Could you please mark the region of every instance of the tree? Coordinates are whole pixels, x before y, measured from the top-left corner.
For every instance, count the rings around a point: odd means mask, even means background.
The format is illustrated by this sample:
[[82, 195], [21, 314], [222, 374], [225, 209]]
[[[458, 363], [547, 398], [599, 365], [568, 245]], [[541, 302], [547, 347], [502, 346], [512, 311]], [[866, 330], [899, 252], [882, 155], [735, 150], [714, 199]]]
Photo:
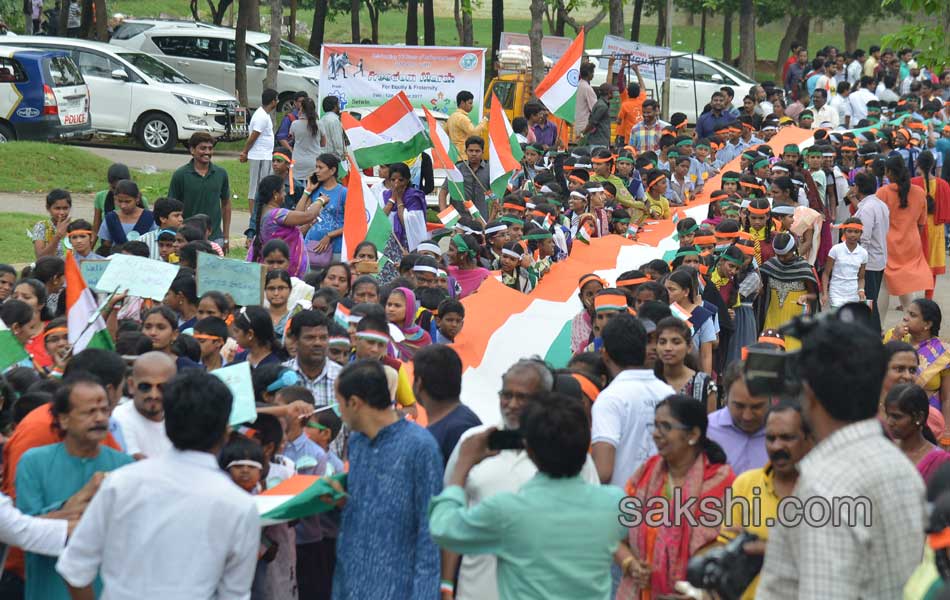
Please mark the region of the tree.
[[917, 58], [917, 62], [937, 68], [950, 62], [950, 4], [944, 0], [883, 0], [882, 7], [887, 10], [902, 9], [912, 14], [925, 14], [930, 18], [930, 22], [919, 22], [906, 25], [896, 33], [884, 36], [883, 45], [897, 48], [906, 47], [922, 49]]
[[250, 31], [260, 32], [262, 28], [261, 25], [260, 4], [260, 0], [254, 0], [248, 4], [247, 29]]
[[350, 11], [351, 35], [352, 43], [357, 44], [361, 42], [360, 25], [360, 0], [350, 0]]
[[268, 48], [267, 66], [264, 83], [265, 88], [277, 89], [277, 80], [280, 58], [280, 54], [282, 15], [282, 0], [270, 0], [270, 36]]
[[641, 21], [644, 5], [644, 0], [635, 0], [634, 5], [631, 27], [630, 38], [631, 41], [639, 41]]
[[529, 35], [532, 74], [532, 89], [536, 89], [544, 77], [544, 68], [542, 48], [543, 28], [543, 20], [546, 15], [547, 7], [544, 0], [531, 0], [530, 8], [531, 22], [528, 35]]
[[754, 75], [756, 68], [756, 38], [755, 34], [756, 24], [756, 8], [754, 0], [741, 0], [739, 13], [740, 53], [739, 69], [747, 74]]
[[100, 16], [95, 21], [95, 27], [96, 39], [102, 42], [108, 42], [109, 38], [108, 30], [107, 9], [105, 0], [94, 0], [95, 14]]
[[460, 40], [460, 45], [465, 46], [474, 46], [472, 7], [472, 0], [460, 0], [461, 23]]
[[501, 34], [504, 29], [504, 0], [492, 0], [492, 53], [491, 51], [492, 62], [490, 72], [491, 76], [497, 75], [496, 68], [500, 46]]
[[[406, 45], [413, 46], [418, 45], [418, 0], [409, 0], [407, 8], [407, 16]], [[377, 31], [373, 31], [374, 36], [373, 39], [374, 43], [378, 43], [378, 38]], [[369, 1], [367, 4], [371, 4]]]
[[312, 31], [308, 47], [308, 52], [319, 57], [325, 34], [325, 24], [329, 9], [329, 0], [315, 0], [315, 8], [312, 26]]
[[424, 40], [425, 45], [430, 46], [434, 46], [436, 43], [435, 32], [434, 9], [433, 0], [422, 0], [423, 6], [423, 18]]
[[[234, 0], [219, 0], [217, 5], [211, 0], [206, 0], [211, 14], [212, 22], [216, 25], [221, 25], [228, 9], [232, 6]], [[196, 22], [200, 20], [198, 12], [198, 8], [199, 0], [190, 0], [190, 6], [191, 14]]]
[[235, 33], [235, 87], [240, 105], [243, 106], [248, 106], [247, 81], [247, 54], [246, 35], [248, 27], [248, 14], [250, 11], [250, 5], [258, 0], [239, 0], [237, 25]]
[[666, 28], [667, 18], [671, 18], [671, 15], [667, 15], [667, 5], [665, 1], [661, 0], [658, 3], [657, 13], [658, 19], [657, 31], [655, 39], [654, 45], [659, 46], [663, 46], [665, 41], [670, 45], [672, 44], [669, 41], [665, 40], [666, 36]]
[[609, 30], [611, 35], [619, 36], [623, 36], [624, 28], [623, 0], [609, 0]]
[[733, 10], [731, 6], [725, 8], [723, 15], [723, 30], [722, 53], [722, 60], [725, 62], [731, 62], [733, 57], [733, 51], [732, 47], [733, 37]]
[[569, 8], [573, 8], [575, 5], [569, 5], [568, 7], [564, 7], [563, 0], [556, 0], [560, 8], [565, 8], [564, 17], [565, 22], [573, 28], [575, 34], [579, 33], [582, 29], [586, 32], [588, 32], [599, 24], [607, 15], [607, 11], [602, 5], [599, 11], [595, 16], [585, 23], [581, 23], [569, 14]]

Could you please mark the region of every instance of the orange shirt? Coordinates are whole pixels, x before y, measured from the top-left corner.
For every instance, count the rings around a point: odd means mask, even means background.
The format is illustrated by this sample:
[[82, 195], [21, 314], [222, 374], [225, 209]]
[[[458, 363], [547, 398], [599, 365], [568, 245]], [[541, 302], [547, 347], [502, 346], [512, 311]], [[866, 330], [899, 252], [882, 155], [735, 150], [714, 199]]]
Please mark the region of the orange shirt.
[[[16, 495], [15, 481], [17, 464], [24, 453], [33, 448], [58, 443], [63, 440], [59, 430], [55, 428], [51, 405], [47, 404], [36, 408], [20, 421], [2, 451], [2, 484], [1, 491], [15, 501]], [[21, 549], [11, 548], [5, 567], [23, 577], [25, 573], [24, 555]], [[122, 450], [110, 432], [101, 444], [117, 450]]]
[[618, 120], [617, 135], [626, 141], [629, 137], [631, 129], [638, 123], [642, 121], [642, 105], [646, 98], [646, 92], [641, 90], [640, 95], [634, 98], [629, 97], [625, 89], [620, 93], [621, 101], [621, 106], [618, 115]]

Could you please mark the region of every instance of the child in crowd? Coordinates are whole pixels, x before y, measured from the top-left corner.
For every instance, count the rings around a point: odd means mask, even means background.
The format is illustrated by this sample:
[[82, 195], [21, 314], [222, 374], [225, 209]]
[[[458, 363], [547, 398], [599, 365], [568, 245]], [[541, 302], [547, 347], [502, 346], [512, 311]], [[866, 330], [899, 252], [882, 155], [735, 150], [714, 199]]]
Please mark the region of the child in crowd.
[[72, 248], [76, 260], [80, 263], [86, 260], [101, 260], [105, 258], [93, 251], [95, 236], [90, 223], [84, 219], [76, 219], [67, 225], [67, 232], [69, 243]]
[[433, 343], [449, 344], [453, 343], [463, 328], [465, 315], [465, 309], [461, 302], [449, 298], [442, 301], [439, 305], [435, 319], [436, 329], [436, 334], [433, 339]]
[[171, 231], [173, 241], [175, 231], [183, 225], [183, 203], [175, 198], [158, 198], [154, 204], [153, 213], [156, 223], [156, 229], [143, 235], [138, 239], [149, 247], [150, 258], [162, 260], [168, 262], [167, 257], [169, 252], [162, 253], [162, 249], [159, 243], [159, 239], [164, 234], [167, 241], [167, 234]]
[[225, 321], [217, 317], [207, 317], [197, 321], [194, 326], [194, 331], [192, 335], [197, 341], [201, 348], [201, 363], [208, 372], [213, 371], [227, 365], [222, 355], [221, 351], [229, 336], [228, 326]]
[[822, 289], [821, 300], [822, 306], [829, 306], [833, 309], [852, 302], [865, 301], [865, 272], [868, 259], [868, 252], [859, 242], [863, 232], [863, 225], [859, 218], [851, 217], [840, 226], [844, 240], [831, 248], [822, 273]]
[[65, 249], [62, 242], [67, 235], [67, 228], [72, 207], [72, 198], [68, 191], [61, 189], [54, 189], [46, 197], [46, 209], [50, 216], [48, 220], [40, 221], [35, 224], [30, 232], [29, 236], [33, 243], [34, 252], [37, 259], [43, 256], [65, 256]]

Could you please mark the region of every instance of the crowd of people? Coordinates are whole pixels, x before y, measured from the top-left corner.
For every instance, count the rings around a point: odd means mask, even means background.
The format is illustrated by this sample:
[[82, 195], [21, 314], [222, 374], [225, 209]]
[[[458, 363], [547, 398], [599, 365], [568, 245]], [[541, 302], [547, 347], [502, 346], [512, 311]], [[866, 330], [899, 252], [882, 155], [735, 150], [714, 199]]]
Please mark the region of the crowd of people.
[[[12, 545], [0, 583], [3, 598], [252, 598], [264, 600], [331, 598], [705, 598], [685, 583], [689, 561], [750, 531], [759, 537], [742, 549], [765, 564], [742, 598], [865, 598], [941, 597], [950, 533], [950, 352], [940, 341], [942, 309], [932, 298], [937, 276], [945, 271], [950, 187], [942, 172], [950, 163], [950, 117], [929, 74], [898, 53], [821, 51], [809, 73], [807, 49], [796, 48], [782, 88], [761, 86], [736, 109], [729, 89], [715, 93], [693, 129], [676, 113], [665, 122], [638, 82], [625, 87], [616, 129], [602, 109], [615, 91], [612, 82], [591, 89], [592, 64], [581, 66], [573, 144], [565, 145], [542, 103], [530, 101], [513, 129], [523, 137], [523, 160], [502, 198], [492, 194], [482, 125], [472, 124], [472, 93], [461, 92], [445, 130], [460, 153], [462, 201], [445, 185], [438, 193], [439, 210], [455, 207], [460, 218], [445, 225], [426, 204], [435, 189], [431, 155], [376, 167], [372, 189], [393, 229], [387, 241], [344, 246], [347, 148], [336, 97], [324, 98], [322, 119], [304, 93], [274, 131], [275, 92], [266, 89], [240, 158], [250, 166], [247, 260], [263, 265], [263, 301], [242, 306], [218, 290], [197, 294], [198, 254], [231, 255], [232, 192], [227, 172], [213, 162], [214, 139], [198, 132], [188, 142], [193, 159], [172, 174], [166, 197], [145, 199], [125, 165], [112, 165], [91, 221], [73, 216], [70, 191], [55, 189], [45, 199], [49, 216], [29, 231], [37, 260], [22, 270], [0, 263], [0, 319], [28, 356], [5, 370], [0, 384], [4, 428], [0, 540]], [[612, 235], [635, 240], [659, 221], [672, 221], [678, 248], [665, 259], [618, 267], [613, 280], [588, 272], [577, 283], [580, 311], [570, 324], [570, 362], [554, 366], [530, 355], [510, 366], [499, 381], [497, 419], [485, 423], [462, 399], [463, 361], [452, 345], [468, 328], [465, 300], [490, 278], [528, 295], [581, 246]], [[78, 325], [67, 310], [79, 292], [65, 283], [81, 266], [119, 253], [179, 265], [163, 300], [101, 293], [101, 315], [114, 348], [76, 347]], [[343, 499], [322, 498], [326, 511], [261, 528], [255, 496], [299, 474], [334, 478]], [[783, 502], [867, 498], [874, 519], [841, 525], [768, 523]], [[232, 393], [213, 372], [243, 362], [250, 366], [257, 419], [230, 428]], [[857, 62], [862, 90], [908, 70], [908, 90], [894, 103], [847, 91]], [[780, 374], [800, 388], [764, 388], [755, 361], [763, 356], [792, 365]], [[674, 520], [646, 508], [701, 502], [713, 520]], [[782, 128], [812, 129], [814, 143], [769, 145]], [[750, 520], [741, 504], [756, 500], [762, 517]], [[896, 327], [881, 330], [890, 308], [902, 314]]]

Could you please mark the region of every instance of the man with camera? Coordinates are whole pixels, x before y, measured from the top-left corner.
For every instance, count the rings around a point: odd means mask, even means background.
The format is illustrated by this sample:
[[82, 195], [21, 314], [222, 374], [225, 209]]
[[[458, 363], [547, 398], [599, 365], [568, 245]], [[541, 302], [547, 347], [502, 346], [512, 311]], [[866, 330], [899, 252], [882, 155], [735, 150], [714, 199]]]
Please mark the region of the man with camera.
[[[773, 522], [778, 517], [779, 503], [783, 498], [791, 495], [799, 478], [798, 463], [812, 447], [811, 432], [803, 417], [799, 403], [791, 400], [783, 400], [770, 408], [765, 420], [765, 446], [769, 460], [765, 467], [746, 471], [735, 480], [732, 487], [733, 501], [730, 507], [731, 521], [723, 525], [718, 541], [725, 544], [735, 539], [743, 530], [755, 534], [764, 542], [769, 536], [768, 522]], [[757, 580], [753, 580], [742, 595], [742, 600], [752, 600], [755, 596]], [[763, 544], [744, 546], [745, 553], [761, 555], [765, 548]], [[753, 513], [751, 508], [756, 501], [761, 508], [758, 514]]]
[[804, 341], [794, 367], [802, 386], [801, 398], [803, 414], [818, 443], [799, 464], [799, 479], [793, 492], [802, 511], [782, 510], [781, 521], [770, 532], [768, 547], [756, 597], [777, 600], [802, 598], [888, 600], [901, 597], [903, 586], [919, 562], [923, 550], [925, 512], [924, 485], [918, 472], [897, 447], [887, 439], [875, 417], [886, 366], [885, 353], [876, 334], [867, 327], [833, 317], [791, 333]]
[[496, 594], [502, 599], [539, 598], [608, 598], [611, 584], [610, 568], [617, 543], [626, 537], [627, 529], [617, 520], [617, 507], [624, 495], [623, 490], [586, 481], [580, 474], [587, 460], [590, 433], [583, 405], [579, 399], [559, 393], [546, 393], [527, 401], [520, 419], [524, 453], [537, 469], [536, 473], [515, 492], [499, 493], [474, 506], [466, 507], [465, 486], [473, 466], [500, 453], [492, 445], [493, 427], [470, 436], [460, 444], [457, 460], [442, 493], [433, 499], [429, 511], [430, 533], [441, 547], [457, 552], [494, 555], [497, 561], [497, 591], [486, 587], [478, 590], [479, 597]]
[[[554, 377], [552, 371], [539, 359], [522, 359], [511, 366], [502, 378], [502, 388], [499, 392], [500, 410], [504, 419], [495, 438], [508, 437], [507, 448], [493, 447], [499, 451], [471, 466], [462, 486], [467, 506], [471, 509], [501, 492], [516, 492], [537, 474], [538, 468], [524, 449], [517, 435], [522, 423], [522, 416], [531, 400], [554, 389]], [[495, 555], [485, 553], [464, 555], [458, 570], [458, 589], [454, 591], [456, 600], [495, 600], [499, 597]], [[453, 483], [452, 477], [461, 458], [461, 448], [467, 439], [491, 429], [491, 425], [483, 425], [469, 429], [461, 436], [446, 465], [444, 482], [447, 487]], [[452, 597], [452, 583], [458, 562], [458, 555], [443, 549], [442, 560], [443, 597]], [[593, 461], [587, 456], [580, 473], [580, 478], [589, 483], [599, 483]], [[587, 426], [585, 418], [582, 423]]]

